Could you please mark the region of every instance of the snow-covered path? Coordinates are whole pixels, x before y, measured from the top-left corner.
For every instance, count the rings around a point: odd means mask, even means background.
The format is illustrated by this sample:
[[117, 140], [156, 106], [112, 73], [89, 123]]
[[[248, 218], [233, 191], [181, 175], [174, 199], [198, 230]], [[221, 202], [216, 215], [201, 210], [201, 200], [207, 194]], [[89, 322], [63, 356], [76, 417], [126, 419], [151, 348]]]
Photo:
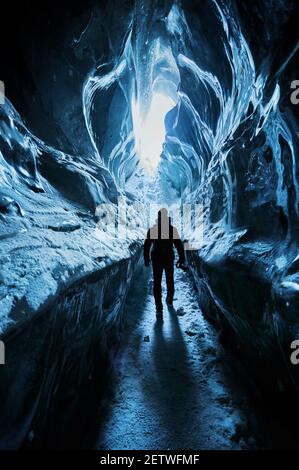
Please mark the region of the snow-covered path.
[[[227, 366], [226, 354], [218, 341], [217, 335], [213, 328], [204, 318], [199, 308], [195, 291], [189, 275], [177, 269], [175, 275], [176, 292], [173, 309], [168, 309], [164, 301], [164, 321], [156, 320], [150, 270], [145, 268], [138, 275], [128, 296], [125, 309], [126, 324], [123, 337], [124, 341], [117, 360], [116, 373], [115, 397], [105, 404], [106, 411], [97, 448], [110, 450], [125, 449], [226, 449], [254, 448], [256, 445], [248, 418], [249, 409], [246, 397], [232, 382]], [[163, 279], [163, 298], [165, 299], [165, 283]]]

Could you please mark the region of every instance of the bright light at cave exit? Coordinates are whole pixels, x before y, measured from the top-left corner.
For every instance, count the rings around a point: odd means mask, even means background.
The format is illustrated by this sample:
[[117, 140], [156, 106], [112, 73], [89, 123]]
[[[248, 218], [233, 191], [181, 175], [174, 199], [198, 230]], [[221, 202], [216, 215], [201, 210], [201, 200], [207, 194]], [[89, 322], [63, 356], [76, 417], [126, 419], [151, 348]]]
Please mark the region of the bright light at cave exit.
[[164, 122], [166, 115], [176, 104], [172, 98], [157, 92], [154, 92], [149, 110], [146, 116], [142, 119], [140, 116], [138, 103], [133, 102], [132, 106], [133, 122], [134, 129], [136, 150], [139, 156], [141, 164], [148, 173], [149, 175], [153, 175], [157, 169], [165, 140], [166, 131]]

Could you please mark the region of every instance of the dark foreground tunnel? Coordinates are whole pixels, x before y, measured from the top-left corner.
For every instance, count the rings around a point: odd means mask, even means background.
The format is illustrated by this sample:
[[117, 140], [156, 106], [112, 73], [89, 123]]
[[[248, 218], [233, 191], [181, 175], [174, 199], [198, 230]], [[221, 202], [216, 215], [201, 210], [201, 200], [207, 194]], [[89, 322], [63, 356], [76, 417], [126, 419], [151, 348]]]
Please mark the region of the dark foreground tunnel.
[[[88, 1], [82, 2], [47, 2], [39, 6], [7, 5], [1, 30], [0, 173], [0, 324], [1, 339], [0, 392], [0, 449], [130, 449], [181, 448], [196, 449], [299, 449], [297, 423], [299, 392], [299, 320], [299, 272], [298, 43], [298, 2], [290, 0], [227, 0], [170, 0]], [[163, 325], [156, 322], [152, 296], [151, 270], [143, 267], [142, 248], [147, 227], [161, 206], [167, 207], [185, 243], [188, 272], [176, 271], [174, 309], [166, 313]]]

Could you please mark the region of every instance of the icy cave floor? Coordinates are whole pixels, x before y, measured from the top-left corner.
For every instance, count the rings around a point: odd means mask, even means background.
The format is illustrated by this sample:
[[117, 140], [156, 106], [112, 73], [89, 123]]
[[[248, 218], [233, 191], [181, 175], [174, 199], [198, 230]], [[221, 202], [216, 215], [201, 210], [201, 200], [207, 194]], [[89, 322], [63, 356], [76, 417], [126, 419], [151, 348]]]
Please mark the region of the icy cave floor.
[[[173, 310], [164, 306], [164, 321], [156, 320], [150, 269], [144, 268], [135, 281], [134, 290], [129, 293], [125, 309], [126, 322], [123, 334], [124, 342], [118, 355], [115, 367], [116, 383], [113, 398], [103, 405], [105, 416], [101, 426], [97, 448], [110, 450], [125, 449], [252, 449], [262, 446], [256, 439], [257, 432], [256, 423], [250, 421], [254, 415], [247, 397], [236, 384], [229, 371], [227, 354], [219, 343], [216, 331], [204, 318], [198, 306], [196, 294], [191, 280], [187, 274], [176, 269], [175, 276], [176, 290]], [[165, 281], [163, 281], [163, 298], [166, 293]]]

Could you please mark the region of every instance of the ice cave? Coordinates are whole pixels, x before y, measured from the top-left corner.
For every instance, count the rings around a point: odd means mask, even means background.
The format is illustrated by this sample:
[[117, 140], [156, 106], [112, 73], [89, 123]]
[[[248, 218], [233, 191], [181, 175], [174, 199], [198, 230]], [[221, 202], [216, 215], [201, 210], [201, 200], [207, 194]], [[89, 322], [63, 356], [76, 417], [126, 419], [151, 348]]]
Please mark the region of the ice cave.
[[[3, 363], [0, 367], [0, 449], [60, 449], [79, 448], [106, 449], [248, 449], [299, 448], [298, 441], [299, 349], [299, 249], [298, 67], [298, 2], [291, 0], [108, 0], [90, 0], [82, 2], [45, 2], [42, 7], [7, 5], [6, 21], [0, 33], [4, 49], [1, 54], [0, 125], [0, 333]], [[183, 233], [188, 271], [175, 270], [174, 311], [165, 311], [163, 323], [156, 322], [151, 273], [143, 264], [143, 241], [148, 224], [160, 207], [167, 207]], [[183, 207], [199, 213], [197, 226], [182, 224]]]

